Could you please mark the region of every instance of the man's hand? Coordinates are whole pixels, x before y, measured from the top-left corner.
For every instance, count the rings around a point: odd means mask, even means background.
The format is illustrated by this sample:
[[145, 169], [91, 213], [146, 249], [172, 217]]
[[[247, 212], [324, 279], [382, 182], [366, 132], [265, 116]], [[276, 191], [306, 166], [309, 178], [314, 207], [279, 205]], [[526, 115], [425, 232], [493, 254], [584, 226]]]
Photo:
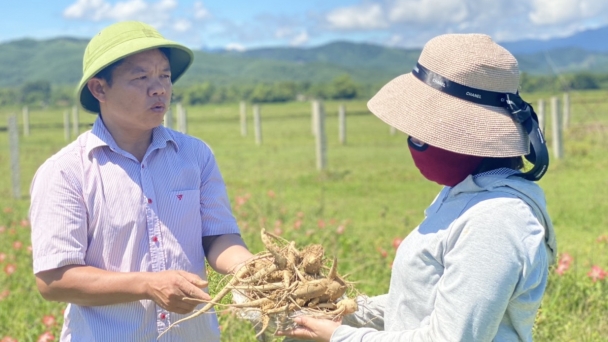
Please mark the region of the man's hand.
[[321, 319], [317, 319], [304, 316], [294, 318], [294, 322], [299, 325], [296, 328], [289, 330], [277, 332], [277, 336], [281, 336], [292, 337], [298, 339], [311, 340], [321, 342], [325, 342], [330, 340], [333, 333], [341, 324], [341, 321], [336, 321]]
[[[182, 314], [190, 313], [199, 304], [198, 300], [208, 301], [212, 298], [201, 289], [207, 287], [207, 282], [203, 280], [197, 275], [183, 271], [174, 270], [159, 272], [114, 272], [83, 265], [68, 265], [63, 267], [37, 273], [36, 282], [39, 290], [43, 297], [48, 300], [71, 303], [83, 306], [102, 306], [144, 300], [152, 300], [166, 310]], [[188, 302], [182, 300], [185, 296], [196, 300]]]
[[164, 309], [173, 312], [180, 314], [186, 314], [192, 312], [199, 303], [193, 302], [187, 302], [182, 299], [186, 297], [207, 301], [211, 301], [211, 297], [201, 289], [207, 287], [208, 282], [203, 280], [197, 275], [183, 271], [164, 271], [160, 272], [148, 273], [149, 277], [146, 290], [149, 298]]

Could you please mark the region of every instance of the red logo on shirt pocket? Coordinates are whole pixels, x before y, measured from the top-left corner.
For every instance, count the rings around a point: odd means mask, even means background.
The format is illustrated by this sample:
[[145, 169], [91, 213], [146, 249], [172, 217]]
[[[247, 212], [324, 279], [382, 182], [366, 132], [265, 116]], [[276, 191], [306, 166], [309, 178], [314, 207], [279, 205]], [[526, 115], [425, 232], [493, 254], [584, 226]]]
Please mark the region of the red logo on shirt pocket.
[[177, 196], [178, 200], [180, 200], [181, 201], [183, 197], [183, 194], [178, 194]]

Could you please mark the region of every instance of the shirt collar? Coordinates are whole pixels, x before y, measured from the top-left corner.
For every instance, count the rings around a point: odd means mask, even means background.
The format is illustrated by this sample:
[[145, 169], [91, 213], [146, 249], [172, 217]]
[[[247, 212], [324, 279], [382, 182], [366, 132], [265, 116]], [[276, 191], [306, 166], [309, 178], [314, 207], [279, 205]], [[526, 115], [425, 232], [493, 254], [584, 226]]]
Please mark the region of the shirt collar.
[[476, 179], [480, 177], [495, 175], [506, 175], [507, 177], [516, 174], [520, 173], [520, 171], [512, 169], [510, 168], [503, 167], [496, 169], [487, 171], [477, 174], [473, 175], [473, 179]]
[[[105, 125], [101, 117], [99, 115], [94, 123], [86, 143], [85, 150], [88, 157], [95, 148], [107, 146], [114, 151], [123, 151], [117, 144]], [[179, 147], [172, 132], [163, 126], [162, 126], [155, 127], [152, 132], [152, 141], [147, 151], [150, 151], [163, 148], [167, 146], [170, 141], [177, 152], [179, 151]]]
[[474, 175], [470, 175], [461, 182], [449, 190], [449, 197], [455, 196], [461, 193], [474, 192], [482, 191], [490, 184], [498, 180], [502, 180], [519, 173], [520, 171], [508, 168], [500, 168], [498, 169], [492, 170]]

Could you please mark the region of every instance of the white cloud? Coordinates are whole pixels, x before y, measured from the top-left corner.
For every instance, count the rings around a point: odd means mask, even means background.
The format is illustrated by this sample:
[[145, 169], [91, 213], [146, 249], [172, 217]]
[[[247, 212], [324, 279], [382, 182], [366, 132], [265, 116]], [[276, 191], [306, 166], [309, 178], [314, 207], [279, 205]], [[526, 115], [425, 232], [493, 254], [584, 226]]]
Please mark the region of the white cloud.
[[136, 20], [145, 22], [158, 28], [161, 28], [169, 25], [178, 30], [183, 30], [187, 25], [185, 21], [172, 18], [172, 12], [178, 5], [177, 0], [161, 0], [150, 3], [143, 0], [132, 0], [120, 1], [113, 4], [108, 1], [102, 0], [78, 0], [63, 11], [64, 18], [97, 21], [111, 20], [113, 21]]
[[236, 51], [241, 52], [246, 50], [246, 49], [242, 44], [236, 43], [231, 43], [225, 46], [225, 48], [226, 50], [231, 51]]
[[396, 0], [391, 6], [389, 12], [389, 19], [393, 22], [419, 23], [432, 24], [459, 23], [467, 19], [469, 13], [467, 7], [467, 1], [457, 0]]
[[275, 30], [274, 35], [275, 38], [284, 41], [289, 42], [289, 45], [294, 46], [300, 46], [305, 44], [309, 42], [310, 36], [307, 30], [303, 28], [298, 29], [294, 27], [280, 27]]
[[339, 8], [332, 11], [326, 15], [326, 20], [332, 28], [337, 29], [349, 30], [354, 29], [373, 29], [386, 28], [388, 25], [382, 6], [379, 4], [365, 4]]
[[583, 30], [608, 24], [608, 0], [360, 0], [358, 4], [335, 8], [324, 15], [324, 20], [330, 28], [336, 31], [358, 29], [368, 35], [375, 35], [377, 41], [382, 41], [392, 45], [406, 47], [420, 47], [434, 36], [445, 33], [486, 33], [498, 41], [510, 41], [526, 39], [540, 39], [561, 36], [567, 36]]
[[104, 2], [104, 0], [77, 0], [76, 2], [64, 10], [63, 15], [65, 18], [72, 19], [82, 19], [88, 16], [92, 19], [96, 21], [100, 20], [100, 16], [105, 16], [105, 12], [106, 13], [110, 12], [112, 6], [109, 4]]
[[292, 46], [300, 46], [308, 42], [309, 41], [309, 37], [308, 32], [304, 30], [299, 34], [293, 38], [291, 39], [290, 44]]
[[[449, 32], [459, 33], [476, 32], [488, 34], [498, 41], [547, 38], [570, 35], [579, 31], [608, 24], [608, 0], [349, 0], [350, 4], [337, 6], [322, 13], [311, 11], [290, 15], [275, 13], [271, 10], [260, 8], [251, 21], [238, 21], [226, 15], [217, 17], [205, 6], [210, 0], [70, 0], [71, 4], [64, 9], [63, 16], [67, 19], [83, 21], [87, 26], [91, 22], [111, 22], [127, 20], [145, 21], [160, 30], [166, 30], [171, 38], [187, 41], [205, 41], [217, 47], [236, 41], [248, 47], [280, 44], [298, 46], [312, 44], [329, 39], [358, 39], [402, 47], [421, 47], [434, 36]], [[240, 45], [229, 44], [232, 49], [243, 49]]]
[[112, 9], [103, 13], [97, 13], [98, 15], [107, 17], [103, 19], [115, 19], [122, 20], [135, 19], [143, 15], [148, 9], [148, 5], [142, 0], [129, 0], [125, 2], [119, 2], [115, 4]]
[[533, 11], [529, 15], [531, 22], [538, 25], [549, 25], [564, 24], [579, 20], [601, 15], [601, 14], [608, 15], [608, 2], [604, 0], [532, 0]]
[[290, 36], [293, 35], [293, 29], [289, 27], [279, 27], [275, 32], [275, 37], [279, 39], [282, 39]]
[[185, 19], [177, 19], [173, 24], [173, 30], [177, 31], [178, 32], [185, 32], [189, 31], [192, 26], [192, 24], [189, 20]]
[[403, 43], [403, 38], [401, 35], [397, 34], [393, 34], [386, 42], [386, 45], [391, 46], [397, 46]]
[[193, 14], [194, 18], [198, 20], [207, 19], [210, 15], [209, 11], [206, 9], [201, 1], [196, 1], [194, 4], [194, 10]]

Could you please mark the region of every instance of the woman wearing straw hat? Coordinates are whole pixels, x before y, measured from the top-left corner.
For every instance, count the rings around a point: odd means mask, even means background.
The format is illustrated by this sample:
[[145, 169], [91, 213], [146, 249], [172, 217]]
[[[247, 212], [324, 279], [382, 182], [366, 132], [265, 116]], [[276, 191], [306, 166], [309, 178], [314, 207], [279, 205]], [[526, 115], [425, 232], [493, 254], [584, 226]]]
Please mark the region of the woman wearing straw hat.
[[[153, 341], [174, 322], [193, 311], [201, 300], [208, 300], [205, 260], [219, 273], [228, 273], [251, 256], [240, 236], [238, 227], [231, 211], [223, 180], [211, 151], [202, 141], [160, 126], [170, 104], [172, 85], [192, 63], [193, 54], [188, 48], [164, 38], [151, 26], [138, 22], [121, 22], [105, 28], [89, 42], [84, 55], [84, 74], [76, 95], [84, 109], [99, 114], [92, 128], [45, 162], [36, 173], [31, 188], [31, 216], [34, 269], [39, 291], [48, 300], [68, 302], [60, 341]], [[181, 324], [162, 337], [161, 341], [220, 341], [217, 317], [213, 313]]]
[[[359, 311], [342, 319], [344, 323], [302, 317], [296, 318], [297, 328], [279, 333], [287, 336], [327, 341], [531, 341], [535, 317], [545, 290], [549, 266], [555, 261], [556, 245], [553, 229], [546, 208], [543, 191], [533, 182], [543, 177], [548, 165], [548, 153], [533, 109], [518, 96], [519, 69], [515, 57], [484, 34], [445, 34], [429, 40], [412, 72], [398, 77], [386, 84], [368, 103], [369, 110], [382, 120], [407, 134], [409, 148], [415, 164], [425, 178], [445, 186], [425, 212], [425, 220], [401, 243], [394, 261], [388, 294], [372, 298], [358, 297]], [[523, 156], [535, 165], [523, 173]]]

